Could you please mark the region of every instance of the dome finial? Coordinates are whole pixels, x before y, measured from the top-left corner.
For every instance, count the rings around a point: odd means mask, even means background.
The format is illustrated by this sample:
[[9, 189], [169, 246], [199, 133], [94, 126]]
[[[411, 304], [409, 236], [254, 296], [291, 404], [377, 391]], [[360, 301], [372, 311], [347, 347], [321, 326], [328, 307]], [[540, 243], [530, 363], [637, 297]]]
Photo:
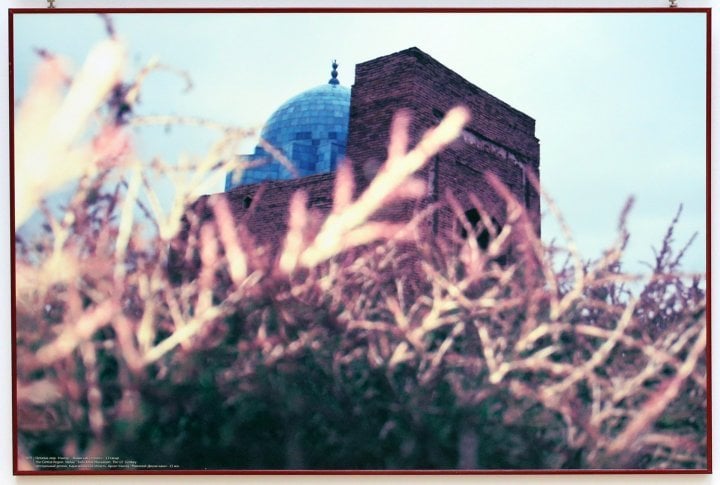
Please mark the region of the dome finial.
[[334, 85], [338, 85], [339, 84], [339, 80], [337, 79], [338, 73], [337, 69], [338, 65], [337, 61], [333, 59], [331, 75], [331, 79], [329, 80], [328, 84]]

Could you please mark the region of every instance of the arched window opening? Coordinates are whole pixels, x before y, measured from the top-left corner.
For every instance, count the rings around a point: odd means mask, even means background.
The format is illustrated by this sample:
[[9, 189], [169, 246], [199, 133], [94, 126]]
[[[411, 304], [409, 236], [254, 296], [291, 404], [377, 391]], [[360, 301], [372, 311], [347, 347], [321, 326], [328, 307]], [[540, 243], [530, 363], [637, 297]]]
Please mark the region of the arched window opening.
[[[465, 218], [472, 228], [476, 238], [477, 243], [480, 249], [487, 250], [493, 235], [497, 235], [501, 230], [501, 226], [495, 218], [491, 218], [491, 221], [493, 228], [492, 232], [484, 225], [481, 217], [477, 209], [472, 209], [465, 212]], [[461, 237], [465, 239], [468, 237], [468, 233], [464, 225], [461, 225]]]

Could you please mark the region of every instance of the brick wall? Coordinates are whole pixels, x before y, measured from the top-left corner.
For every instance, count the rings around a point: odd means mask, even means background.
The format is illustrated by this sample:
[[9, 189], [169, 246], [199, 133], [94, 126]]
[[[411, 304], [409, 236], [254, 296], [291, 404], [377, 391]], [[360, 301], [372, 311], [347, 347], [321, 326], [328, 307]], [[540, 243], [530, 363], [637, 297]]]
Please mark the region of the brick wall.
[[[505, 218], [504, 204], [485, 179], [484, 173], [489, 170], [506, 183], [516, 198], [527, 206], [539, 233], [539, 195], [528, 182], [524, 170], [531, 171], [539, 180], [539, 143], [534, 134], [535, 123], [533, 119], [479, 88], [415, 47], [356, 65], [355, 83], [351, 97], [351, 109], [347, 156], [354, 161], [360, 189], [369, 182], [376, 167], [385, 157], [390, 124], [393, 113], [401, 109], [409, 111], [412, 117], [411, 138], [416, 143], [424, 131], [437, 124], [444, 114], [454, 106], [463, 105], [470, 109], [472, 117], [461, 138], [424, 168], [421, 175], [434, 186], [429, 187], [428, 201], [441, 199], [446, 190], [451, 191], [467, 211], [472, 208], [468, 195], [471, 191], [478, 197], [487, 211], [502, 224]], [[440, 234], [455, 224], [455, 219], [450, 210], [445, 208], [439, 215], [436, 226]]]

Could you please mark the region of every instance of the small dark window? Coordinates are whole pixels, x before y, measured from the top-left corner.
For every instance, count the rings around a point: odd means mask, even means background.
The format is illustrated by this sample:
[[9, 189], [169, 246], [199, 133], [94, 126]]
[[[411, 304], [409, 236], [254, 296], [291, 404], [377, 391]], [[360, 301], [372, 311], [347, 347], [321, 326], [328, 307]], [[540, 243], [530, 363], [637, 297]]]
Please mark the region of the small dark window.
[[328, 138], [332, 140], [338, 139], [337, 138], [338, 133], [333, 131], [328, 133]]
[[247, 196], [243, 198], [242, 204], [244, 209], [248, 209], [251, 206], [252, 202], [252, 198], [248, 196]]
[[[491, 220], [494, 230], [492, 234], [488, 228], [484, 226], [479, 213], [476, 209], [471, 209], [465, 213], [465, 217], [470, 224], [476, 234], [476, 239], [479, 247], [483, 250], [487, 250], [492, 237], [500, 232], [501, 226], [494, 217]], [[468, 237], [468, 232], [463, 226], [461, 229], [461, 237], [466, 238]]]
[[307, 140], [312, 138], [312, 133], [310, 132], [296, 132], [295, 136], [295, 140]]

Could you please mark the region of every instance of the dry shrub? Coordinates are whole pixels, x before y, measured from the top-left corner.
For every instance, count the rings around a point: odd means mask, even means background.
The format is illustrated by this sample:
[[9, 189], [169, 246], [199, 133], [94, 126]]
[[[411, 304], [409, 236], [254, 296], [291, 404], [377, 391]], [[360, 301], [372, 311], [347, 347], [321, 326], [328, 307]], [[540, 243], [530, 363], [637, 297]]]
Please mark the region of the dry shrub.
[[[60, 216], [47, 209], [45, 231], [32, 240], [16, 239], [16, 391], [21, 469], [44, 468], [41, 456], [90, 457], [118, 456], [133, 463], [69, 460], [69, 468], [175, 465], [182, 469], [333, 469], [706, 468], [707, 464], [706, 298], [701, 277], [684, 275], [672, 247], [672, 226], [640, 291], [630, 291], [639, 278], [621, 271], [620, 259], [627, 235], [622, 215], [617, 244], [597, 261], [583, 263], [567, 231], [567, 250], [546, 246], [539, 240], [522, 207], [496, 179], [489, 180], [507, 202], [508, 221], [482, 251], [474, 237], [461, 238], [455, 233], [427, 239], [420, 224], [433, 208], [400, 225], [373, 221], [373, 213], [384, 204], [421, 197], [425, 187], [412, 175], [459, 133], [468, 114], [461, 108], [452, 111], [412, 149], [408, 149], [407, 114], [396, 115], [386, 163], [368, 188], [354, 201], [350, 163], [338, 168], [332, 212], [318, 222], [305, 208], [305, 194], [297, 192], [289, 207], [289, 230], [278, 256], [256, 245], [248, 228], [235, 224], [224, 197], [211, 197], [212, 220], [203, 221], [188, 209], [199, 193], [198, 187], [209, 171], [229, 169], [235, 144], [246, 133], [199, 120], [131, 115], [143, 78], [159, 65], [153, 64], [130, 83], [101, 81], [91, 118], [57, 149], [43, 154], [51, 164], [70, 163], [69, 174], [82, 174], [74, 195]], [[150, 122], [195, 124], [220, 130], [219, 141], [204, 159], [185, 165], [138, 162], [126, 127]], [[72, 89], [84, 77], [62, 74], [73, 81], [68, 92], [62, 83], [38, 83], [19, 108], [18, 121], [36, 106], [36, 96], [59, 100], [47, 109], [73, 102]], [[34, 159], [18, 149], [35, 143], [17, 122], [16, 191], [23, 189]], [[150, 172], [174, 178], [176, 202], [167, 213], [151, 193]], [[197, 272], [177, 275], [167, 270], [172, 247], [182, 260], [197, 262]], [[477, 234], [449, 194], [446, 203], [457, 212], [466, 234]], [[37, 79], [58, 64], [58, 58], [45, 53]], [[186, 233], [178, 245], [182, 214], [186, 214]], [[18, 220], [25, 217], [29, 208], [16, 205]], [[554, 261], [565, 255], [569, 263], [559, 269]], [[45, 194], [53, 188], [51, 178], [42, 181]]]

